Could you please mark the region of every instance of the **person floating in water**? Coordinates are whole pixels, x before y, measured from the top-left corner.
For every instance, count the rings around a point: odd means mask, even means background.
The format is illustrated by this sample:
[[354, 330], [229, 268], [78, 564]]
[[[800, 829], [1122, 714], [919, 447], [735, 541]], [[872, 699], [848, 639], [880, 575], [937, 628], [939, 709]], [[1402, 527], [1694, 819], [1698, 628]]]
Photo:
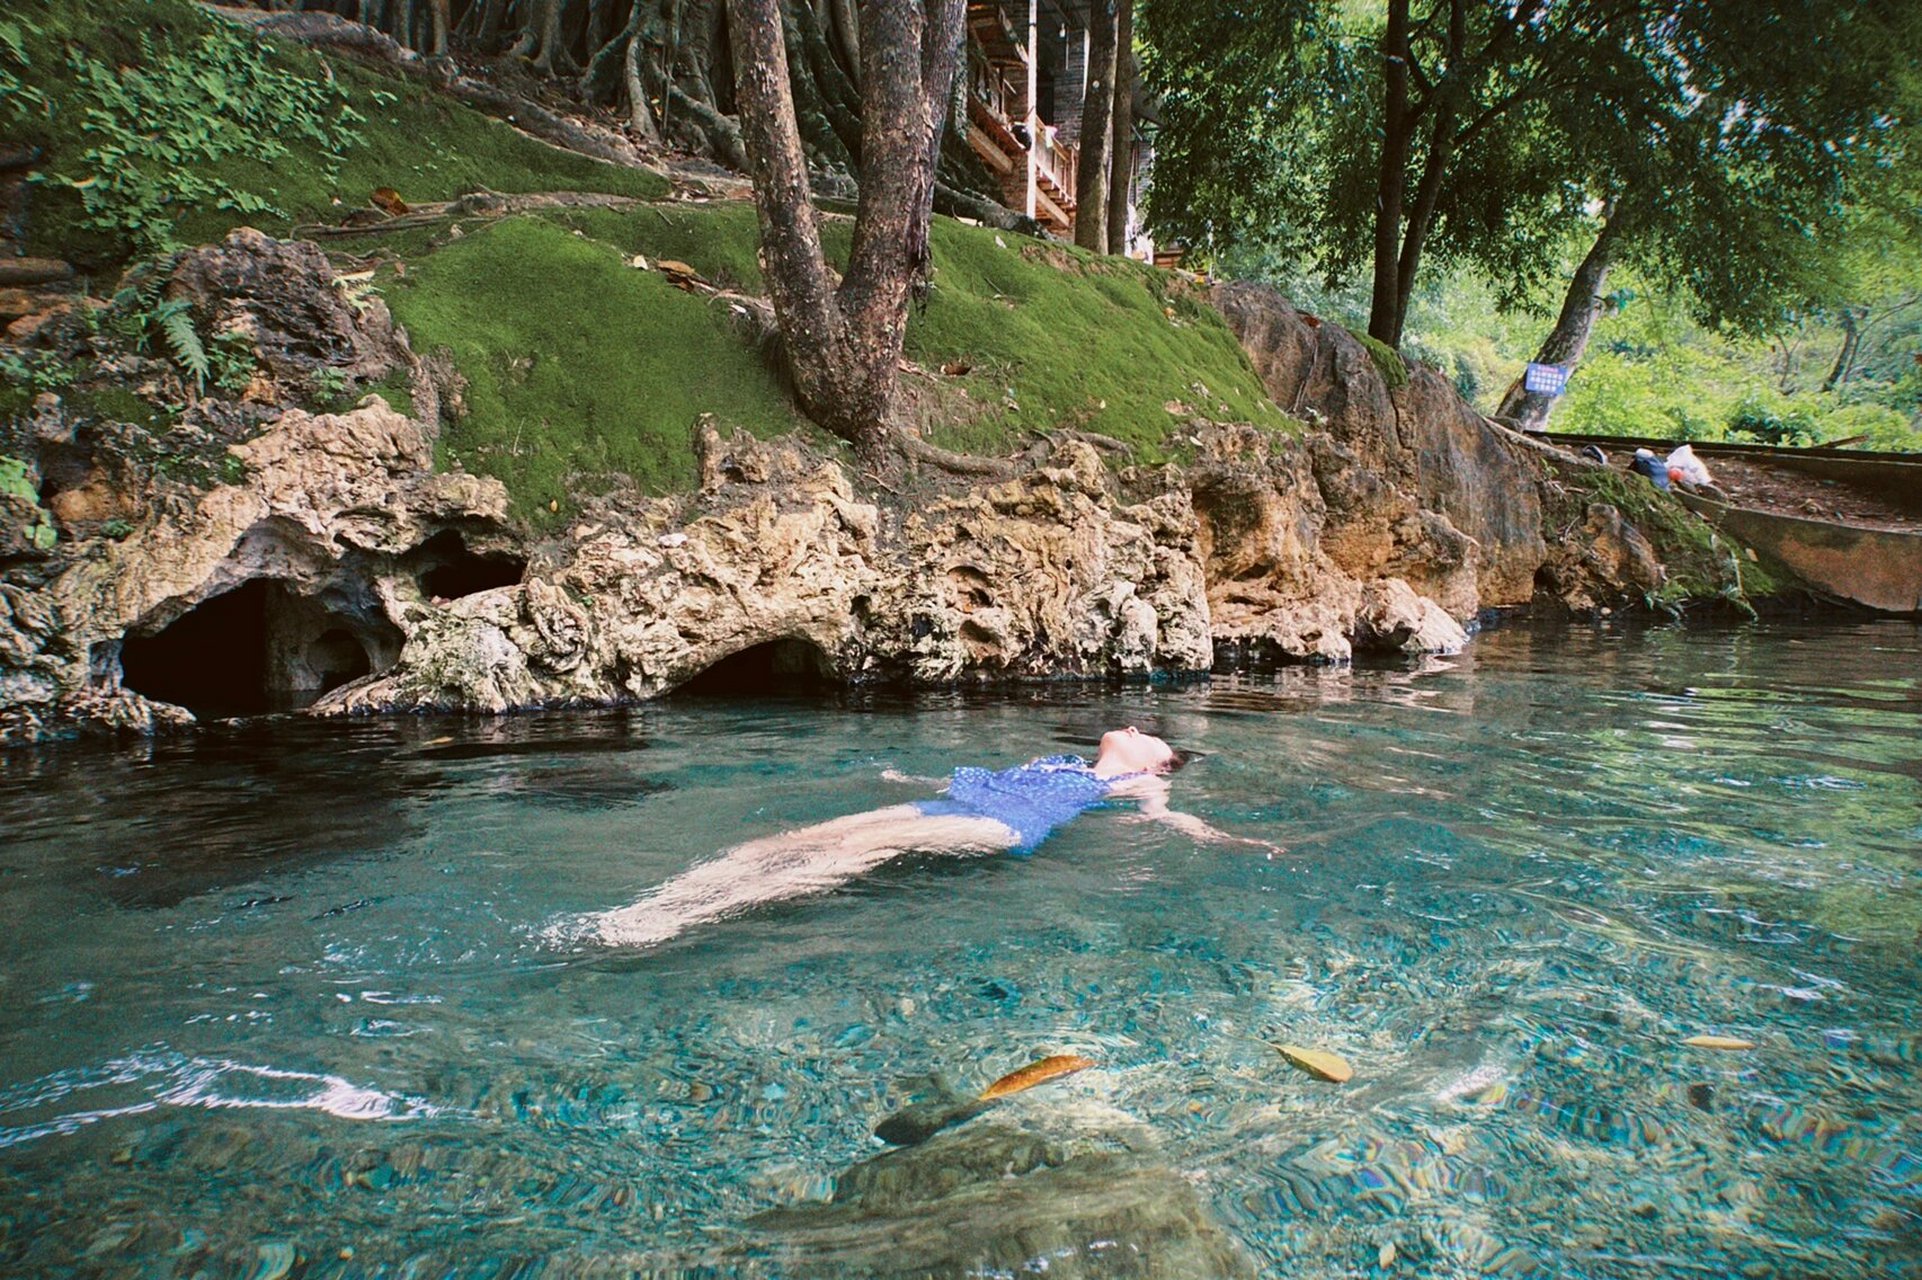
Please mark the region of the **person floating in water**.
[[851, 815], [738, 845], [666, 882], [631, 905], [587, 917], [585, 934], [609, 945], [642, 946], [665, 941], [695, 925], [721, 919], [764, 904], [825, 891], [907, 852], [953, 853], [1031, 852], [1060, 826], [1108, 799], [1134, 799], [1141, 819], [1157, 821], [1196, 840], [1252, 845], [1273, 854], [1283, 851], [1273, 843], [1229, 835], [1193, 815], [1169, 809], [1167, 776], [1181, 761], [1168, 743], [1131, 726], [1104, 734], [1094, 762], [1067, 755], [1048, 756], [1000, 772], [972, 767], [956, 768], [943, 797]]

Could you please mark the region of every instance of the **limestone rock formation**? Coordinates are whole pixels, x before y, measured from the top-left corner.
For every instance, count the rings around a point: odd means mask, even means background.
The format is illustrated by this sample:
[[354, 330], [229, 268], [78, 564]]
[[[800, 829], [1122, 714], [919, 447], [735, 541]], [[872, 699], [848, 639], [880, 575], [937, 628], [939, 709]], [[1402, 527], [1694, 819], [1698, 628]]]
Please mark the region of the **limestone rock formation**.
[[[1533, 597], [1535, 573], [1546, 557], [1539, 492], [1533, 469], [1509, 450], [1501, 438], [1439, 375], [1419, 364], [1408, 369], [1405, 384], [1391, 388], [1367, 347], [1344, 328], [1303, 314], [1269, 287], [1230, 283], [1213, 289], [1211, 298], [1247, 350], [1271, 397], [1283, 408], [1303, 416], [1352, 453], [1356, 461], [1440, 531], [1443, 523], [1476, 546], [1475, 581], [1480, 608], [1526, 604]], [[1457, 588], [1443, 606], [1457, 612], [1462, 601]]]
[[[1216, 642], [1236, 657], [1255, 661], [1346, 661], [1358, 650], [1403, 653], [1456, 651], [1467, 639], [1459, 620], [1472, 619], [1477, 609], [1475, 546], [1436, 513], [1423, 511], [1327, 436], [1290, 437], [1245, 426], [1212, 429], [1201, 435], [1202, 455], [1189, 474]], [[1417, 591], [1410, 577], [1453, 606]]]
[[309, 375], [325, 367], [356, 383], [376, 381], [395, 366], [412, 364], [384, 303], [374, 294], [356, 294], [351, 281], [341, 279], [318, 246], [309, 241], [280, 241], [245, 226], [230, 233], [222, 244], [203, 247], [182, 257], [165, 284], [166, 297], [188, 302], [201, 329], [218, 340], [230, 334], [246, 338], [266, 375], [280, 382]]
[[765, 646], [798, 670], [849, 682], [884, 679], [930, 684], [1066, 674], [1084, 676], [1208, 669], [1212, 658], [1203, 583], [1192, 552], [1194, 521], [1178, 494], [1126, 508], [1111, 501], [1111, 481], [1091, 447], [1071, 443], [1033, 473], [900, 514], [858, 499], [844, 470], [793, 439], [765, 443], [701, 423], [695, 440], [704, 484], [695, 495], [646, 500], [620, 496], [595, 503], [557, 551], [522, 583], [404, 614], [408, 643], [390, 672], [331, 694], [320, 709], [331, 712], [600, 702], [657, 696], [733, 655]]
[[11, 583], [0, 590], [0, 738], [30, 738], [53, 719], [140, 729], [185, 719], [178, 707], [155, 708], [148, 697], [122, 682], [129, 666], [148, 668], [151, 698], [168, 702], [202, 676], [219, 676], [223, 653], [199, 652], [186, 673], [169, 668], [159, 637], [196, 607], [246, 591], [224, 624], [247, 631], [252, 647], [234, 660], [255, 665], [252, 690], [315, 691], [340, 675], [391, 665], [405, 638], [394, 617], [421, 598], [420, 575], [432, 569], [434, 537], [468, 528], [484, 539], [503, 527], [507, 497], [496, 481], [433, 473], [429, 437], [420, 425], [372, 397], [349, 414], [317, 415], [291, 410], [259, 437], [231, 451], [246, 471], [244, 479], [163, 505], [121, 540], [97, 539], [38, 590]]
[[[1404, 383], [1347, 331], [1302, 314], [1270, 291], [1232, 284], [1212, 291], [1278, 403], [1316, 425], [1301, 433], [1197, 422], [1198, 455], [1187, 465], [1112, 471], [1090, 445], [1071, 438], [1012, 479], [923, 479], [909, 495], [859, 488], [843, 467], [793, 437], [767, 442], [697, 423], [698, 492], [654, 499], [623, 492], [589, 500], [575, 524], [530, 548], [497, 482], [433, 469], [438, 396], [458, 384], [416, 359], [377, 297], [359, 297], [317, 248], [241, 230], [172, 264], [163, 288], [191, 306], [203, 333], [244, 337], [256, 357], [256, 383], [237, 399], [201, 398], [159, 435], [68, 408], [51, 393], [5, 427], [9, 464], [0, 507], [0, 743], [80, 725], [143, 733], [191, 719], [183, 706], [222, 716], [315, 697], [325, 713], [606, 703], [654, 697], [712, 669], [750, 663], [766, 676], [921, 685], [1205, 672], [1220, 662], [1345, 661], [1359, 652], [1405, 656], [1458, 650], [1479, 610], [1528, 602], [1540, 584], [1567, 608], [1594, 611], [1662, 585], [1658, 552], [1616, 508], [1599, 503], [1544, 544], [1544, 494], [1558, 495], [1540, 453], [1485, 422], [1433, 373], [1417, 367]], [[346, 414], [282, 409], [295, 385], [371, 381], [408, 369], [418, 420], [371, 396]], [[130, 382], [178, 377], [135, 351], [106, 359]]]

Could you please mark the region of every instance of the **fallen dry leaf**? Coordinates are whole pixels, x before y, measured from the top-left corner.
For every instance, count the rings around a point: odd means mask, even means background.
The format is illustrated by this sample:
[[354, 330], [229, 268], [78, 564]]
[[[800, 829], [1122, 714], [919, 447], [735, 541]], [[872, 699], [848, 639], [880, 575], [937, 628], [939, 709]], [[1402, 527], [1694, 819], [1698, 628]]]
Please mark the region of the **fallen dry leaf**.
[[1275, 1048], [1290, 1063], [1306, 1073], [1331, 1083], [1344, 1083], [1353, 1077], [1353, 1069], [1343, 1058], [1331, 1052], [1276, 1043]]
[[988, 1086], [980, 1096], [983, 1102], [1023, 1091], [1052, 1079], [1094, 1066], [1093, 1060], [1079, 1055], [1067, 1054], [1049, 1056], [1001, 1077]]

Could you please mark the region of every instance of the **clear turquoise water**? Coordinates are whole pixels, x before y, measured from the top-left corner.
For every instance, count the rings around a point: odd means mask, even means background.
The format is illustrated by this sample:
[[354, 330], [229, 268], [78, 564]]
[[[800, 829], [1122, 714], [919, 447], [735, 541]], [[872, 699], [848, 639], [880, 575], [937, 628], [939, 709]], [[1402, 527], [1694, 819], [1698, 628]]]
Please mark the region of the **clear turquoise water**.
[[[688, 701], [617, 715], [274, 725], [121, 748], [76, 746], [0, 757], [0, 1270], [23, 1274], [292, 1275], [491, 1275], [730, 1266], [752, 1213], [825, 1195], [835, 1173], [879, 1150], [869, 1130], [936, 1071], [972, 1088], [1043, 1053], [1079, 1051], [1100, 1064], [1027, 1100], [1097, 1103], [1139, 1120], [1268, 1275], [1922, 1276], [1922, 632], [1903, 622], [1812, 629], [1492, 631], [1465, 656], [1407, 670], [1299, 670], [1184, 687], [757, 704]], [[1294, 851], [1272, 862], [1097, 811], [1026, 859], [913, 860], [822, 898], [715, 925], [644, 956], [560, 950], [542, 939], [567, 914], [616, 905], [732, 841], [929, 792], [882, 778], [1073, 749], [1128, 720], [1207, 754], [1174, 779], [1176, 805]], [[1332, 1049], [1355, 1064], [1351, 1084], [1319, 1084], [1280, 1062], [1274, 1040]], [[1704, 1032], [1755, 1041], [1733, 1054], [1682, 1045]]]

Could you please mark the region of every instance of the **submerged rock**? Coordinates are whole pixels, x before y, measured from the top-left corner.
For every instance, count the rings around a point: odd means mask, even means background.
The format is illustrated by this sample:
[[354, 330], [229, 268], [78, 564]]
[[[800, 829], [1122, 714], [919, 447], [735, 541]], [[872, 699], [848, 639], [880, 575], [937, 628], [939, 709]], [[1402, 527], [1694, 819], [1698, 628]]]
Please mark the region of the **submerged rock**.
[[1151, 1140], [1134, 1125], [1108, 1130], [1097, 1123], [1052, 1127], [1048, 1133], [983, 1121], [855, 1165], [837, 1178], [831, 1203], [763, 1213], [750, 1224], [778, 1250], [779, 1274], [796, 1276], [943, 1277], [1039, 1273], [1074, 1280], [1096, 1277], [1253, 1277], [1257, 1270], [1244, 1250], [1217, 1222], [1186, 1179], [1159, 1162]]

